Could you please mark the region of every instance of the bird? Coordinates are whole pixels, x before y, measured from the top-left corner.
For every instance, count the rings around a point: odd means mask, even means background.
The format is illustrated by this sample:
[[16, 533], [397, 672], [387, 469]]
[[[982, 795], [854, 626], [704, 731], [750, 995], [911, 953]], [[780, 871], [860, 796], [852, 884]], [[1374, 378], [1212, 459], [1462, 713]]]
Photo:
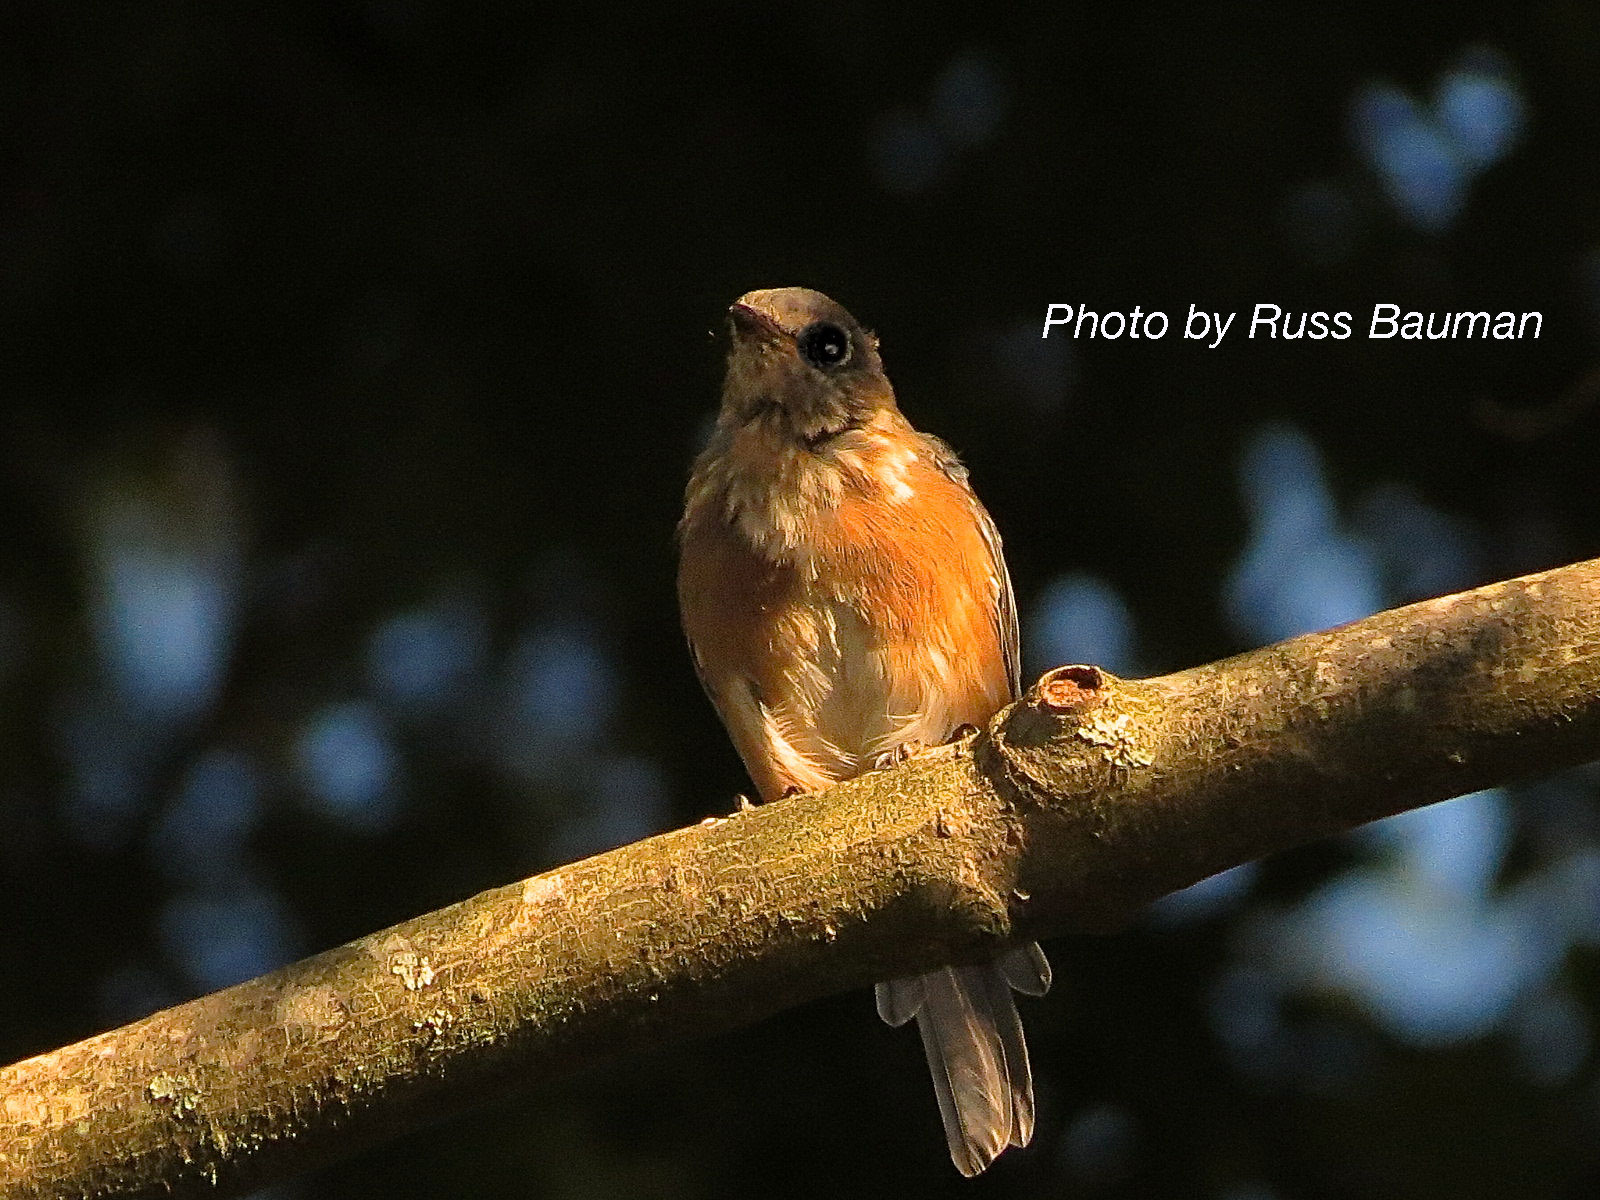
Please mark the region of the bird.
[[[915, 429], [900, 411], [875, 338], [828, 295], [802, 287], [748, 291], [728, 308], [728, 351], [718, 414], [705, 448], [692, 466], [679, 533], [678, 591], [682, 621], [696, 672], [764, 803], [818, 790], [896, 761], [987, 720], [1021, 691], [1015, 599], [995, 524], [970, 487], [966, 470], [946, 442]], [[1035, 1106], [1026, 1045], [1012, 990], [1042, 996], [1052, 982], [1049, 963], [1036, 943], [1009, 948], [991, 963], [953, 966], [876, 985], [876, 1010], [893, 1027], [917, 1019], [953, 1164], [964, 1176], [979, 1174], [1008, 1146], [1026, 1146], [1034, 1130]]]

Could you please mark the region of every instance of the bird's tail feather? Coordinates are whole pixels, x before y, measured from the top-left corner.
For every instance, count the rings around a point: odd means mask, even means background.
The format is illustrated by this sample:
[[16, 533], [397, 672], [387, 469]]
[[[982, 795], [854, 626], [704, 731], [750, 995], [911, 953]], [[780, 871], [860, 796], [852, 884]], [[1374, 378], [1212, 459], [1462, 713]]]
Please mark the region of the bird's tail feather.
[[876, 993], [879, 1014], [891, 1025], [899, 1025], [916, 1015], [953, 1162], [963, 1175], [977, 1175], [1008, 1145], [1025, 1146], [1031, 1138], [1034, 1124], [1034, 1104], [1030, 1068], [1020, 1019], [1011, 992], [1013, 988], [1039, 996], [1050, 986], [1050, 967], [1036, 943], [1010, 950], [1001, 959], [986, 965], [949, 967], [925, 975], [879, 984]]

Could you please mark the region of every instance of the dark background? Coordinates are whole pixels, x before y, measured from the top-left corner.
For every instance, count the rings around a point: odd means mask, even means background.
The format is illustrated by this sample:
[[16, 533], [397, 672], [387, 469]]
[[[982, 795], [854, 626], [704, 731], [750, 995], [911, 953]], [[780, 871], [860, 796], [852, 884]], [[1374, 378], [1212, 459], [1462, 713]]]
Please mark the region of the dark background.
[[[830, 292], [878, 332], [906, 413], [957, 446], [1007, 539], [1031, 671], [1081, 658], [1133, 673], [1170, 670], [1416, 598], [1600, 553], [1597, 384], [1600, 10], [1585, 2], [1350, 9], [1245, 5], [989, 6], [974, 14], [768, 6], [634, 10], [334, 2], [8, 5], [0, 20], [0, 1010], [0, 1060], [38, 1052], [486, 888], [729, 807], [743, 774], [689, 668], [674, 613], [672, 532], [686, 470], [716, 400], [723, 308], [748, 288], [802, 283]], [[1238, 871], [1167, 901], [1128, 934], [1052, 945], [1059, 983], [1045, 1002], [1023, 1001], [1042, 1097], [1036, 1144], [968, 1184], [949, 1167], [916, 1037], [878, 1024], [868, 995], [846, 995], [726, 1036], [568, 1078], [270, 1191], [275, 1197], [905, 1195], [1272, 1198], [1586, 1196], [1599, 1190], [1600, 774], [1582, 771], [1453, 803]], [[1376, 302], [1426, 311], [1541, 311], [1539, 340], [1398, 342], [1364, 336]], [[1048, 302], [1167, 312], [1163, 341], [1039, 339]], [[1343, 342], [1247, 339], [1253, 304], [1353, 313], [1356, 336]], [[1219, 350], [1180, 338], [1189, 305], [1242, 314]]]

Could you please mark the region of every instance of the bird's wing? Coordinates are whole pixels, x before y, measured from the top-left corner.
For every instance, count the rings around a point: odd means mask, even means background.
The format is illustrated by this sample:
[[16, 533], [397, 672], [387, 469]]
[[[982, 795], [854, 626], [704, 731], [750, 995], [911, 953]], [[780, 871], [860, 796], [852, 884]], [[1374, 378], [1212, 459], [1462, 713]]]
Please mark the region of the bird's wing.
[[949, 445], [933, 435], [920, 434], [936, 467], [970, 499], [978, 529], [990, 558], [995, 631], [1005, 662], [1011, 699], [1016, 698], [1022, 692], [1019, 627], [1014, 591], [1004, 557], [1001, 536], [992, 518], [971, 488], [966, 469]]

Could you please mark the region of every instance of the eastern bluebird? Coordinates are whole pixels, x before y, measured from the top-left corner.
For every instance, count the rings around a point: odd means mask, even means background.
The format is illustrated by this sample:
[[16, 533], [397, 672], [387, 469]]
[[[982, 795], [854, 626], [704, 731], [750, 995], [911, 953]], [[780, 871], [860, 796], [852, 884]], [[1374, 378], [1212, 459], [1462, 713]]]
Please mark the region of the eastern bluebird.
[[[820, 789], [949, 738], [962, 725], [980, 725], [1020, 692], [1017, 616], [997, 531], [948, 445], [914, 429], [898, 410], [876, 343], [840, 305], [812, 289], [750, 291], [729, 308], [730, 345], [719, 414], [708, 446], [693, 465], [680, 532], [679, 594], [683, 623], [697, 671], [764, 801]], [[980, 1172], [1008, 1145], [1027, 1145], [1035, 1120], [1027, 1050], [1011, 989], [1043, 995], [1051, 970], [1038, 945], [1028, 944], [982, 966], [957, 966], [877, 985], [877, 1011], [892, 1026], [917, 1017], [953, 1161], [965, 1176]]]

